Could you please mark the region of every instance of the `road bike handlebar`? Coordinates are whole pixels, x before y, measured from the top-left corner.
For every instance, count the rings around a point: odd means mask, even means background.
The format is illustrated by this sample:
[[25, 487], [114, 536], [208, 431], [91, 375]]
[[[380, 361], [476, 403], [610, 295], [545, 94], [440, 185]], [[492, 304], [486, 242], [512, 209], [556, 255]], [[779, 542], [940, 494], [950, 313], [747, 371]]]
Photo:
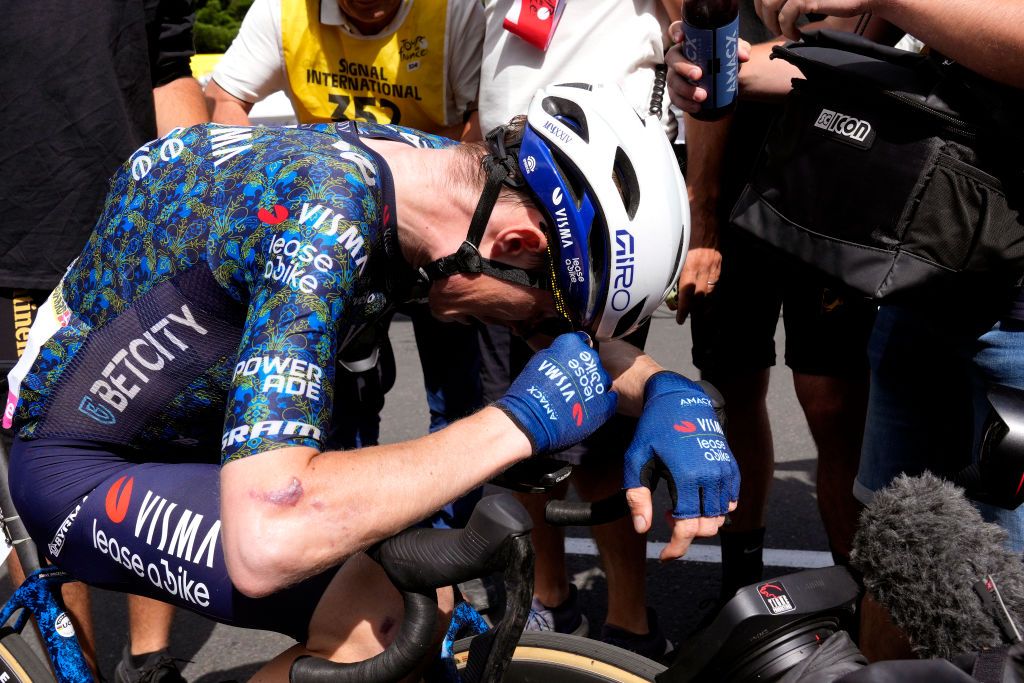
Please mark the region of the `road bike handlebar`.
[[[532, 591], [532, 551], [529, 540], [532, 523], [526, 510], [510, 494], [485, 497], [476, 507], [466, 527], [460, 530], [410, 529], [380, 543], [367, 552], [381, 564], [389, 578], [404, 596], [405, 616], [396, 639], [383, 653], [363, 662], [344, 664], [308, 656], [297, 659], [291, 667], [290, 678], [291, 683], [338, 683], [398, 680], [409, 674], [426, 659], [435, 642], [437, 608], [436, 589], [498, 571], [505, 571], [507, 584], [528, 583], [516, 592]], [[479, 680], [499, 680], [505, 651], [509, 653], [525, 623], [526, 611], [512, 605], [493, 637], [495, 647], [484, 663], [471, 659], [471, 668], [480, 674]]]

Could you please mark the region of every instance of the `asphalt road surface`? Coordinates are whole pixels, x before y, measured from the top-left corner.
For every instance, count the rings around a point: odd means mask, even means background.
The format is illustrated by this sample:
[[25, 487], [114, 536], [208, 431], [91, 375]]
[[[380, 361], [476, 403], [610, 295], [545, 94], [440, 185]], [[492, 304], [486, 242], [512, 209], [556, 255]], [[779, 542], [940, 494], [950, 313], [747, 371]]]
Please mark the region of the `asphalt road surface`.
[[[824, 533], [816, 507], [814, 486], [815, 456], [811, 440], [793, 392], [790, 371], [782, 366], [773, 371], [769, 395], [769, 408], [774, 434], [777, 463], [767, 528], [766, 576], [777, 576], [803, 567], [831, 565]], [[247, 679], [262, 663], [292, 643], [291, 639], [271, 633], [251, 631], [220, 625], [183, 611], [176, 619], [172, 640], [173, 654], [187, 661], [182, 670], [188, 680], [207, 683]], [[647, 572], [649, 604], [656, 605], [660, 621], [667, 636], [677, 642], [686, 637], [707, 608], [706, 600], [717, 596], [719, 569], [717, 540], [704, 540], [695, 545], [684, 560], [663, 564], [657, 561], [658, 544], [668, 540], [667, 528], [661, 520], [649, 536]], [[388, 395], [382, 422], [382, 438], [387, 443], [424, 434], [428, 422], [418, 359], [409, 320], [399, 317], [390, 328], [398, 367], [398, 383]], [[580, 589], [582, 602], [595, 634], [601, 625], [606, 603], [606, 583], [586, 529], [573, 529], [568, 532], [569, 572]], [[94, 591], [94, 615], [97, 623], [101, 670], [112, 681], [114, 665], [128, 637], [124, 597], [100, 590]], [[654, 321], [647, 350], [665, 366], [693, 377], [697, 374], [690, 361], [689, 326], [678, 327], [667, 310], [661, 310]], [[656, 497], [656, 518], [668, 505], [663, 486]], [[10, 591], [5, 578], [0, 596], [5, 599]], [[780, 325], [777, 340], [781, 347], [783, 331]]]

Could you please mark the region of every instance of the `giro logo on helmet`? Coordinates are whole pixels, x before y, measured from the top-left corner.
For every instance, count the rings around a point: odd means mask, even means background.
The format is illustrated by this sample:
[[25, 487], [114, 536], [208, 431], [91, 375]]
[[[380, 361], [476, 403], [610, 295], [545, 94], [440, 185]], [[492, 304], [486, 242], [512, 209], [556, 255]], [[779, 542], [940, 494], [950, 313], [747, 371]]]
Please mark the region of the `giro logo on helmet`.
[[634, 254], [635, 248], [635, 241], [633, 235], [625, 228], [616, 230], [615, 237], [615, 251], [613, 285], [614, 291], [611, 298], [611, 307], [618, 312], [624, 310], [629, 306], [631, 298], [630, 289], [633, 285], [635, 262]]

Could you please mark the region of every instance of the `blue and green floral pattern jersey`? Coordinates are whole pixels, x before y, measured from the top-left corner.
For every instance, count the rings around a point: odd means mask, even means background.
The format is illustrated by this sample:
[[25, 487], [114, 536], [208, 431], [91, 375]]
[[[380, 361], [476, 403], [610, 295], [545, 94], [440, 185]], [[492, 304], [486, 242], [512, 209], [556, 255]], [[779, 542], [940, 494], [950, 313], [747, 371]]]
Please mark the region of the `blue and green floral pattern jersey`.
[[21, 438], [65, 437], [153, 450], [209, 449], [219, 443], [222, 463], [291, 444], [320, 448], [329, 428], [337, 354], [361, 329], [395, 305], [396, 283], [413, 276], [398, 247], [392, 178], [382, 158], [363, 144], [360, 138], [383, 138], [434, 149], [454, 142], [401, 127], [347, 122], [283, 128], [203, 126], [177, 130], [140, 148], [113, 177], [105, 207], [89, 242], [37, 316], [23, 360], [12, 373], [6, 423], [13, 417]]

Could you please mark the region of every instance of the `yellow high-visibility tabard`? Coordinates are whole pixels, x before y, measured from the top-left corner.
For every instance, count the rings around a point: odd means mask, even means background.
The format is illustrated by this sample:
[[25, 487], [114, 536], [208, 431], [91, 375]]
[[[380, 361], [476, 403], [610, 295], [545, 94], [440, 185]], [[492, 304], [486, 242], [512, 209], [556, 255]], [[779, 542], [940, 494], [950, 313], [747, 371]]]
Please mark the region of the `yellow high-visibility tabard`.
[[285, 64], [298, 121], [307, 123], [349, 119], [402, 125], [429, 131], [454, 123], [446, 120], [447, 98], [445, 39], [447, 0], [414, 0], [400, 26], [388, 35], [366, 36], [351, 35], [344, 27], [320, 24], [320, 4], [337, 0], [281, 0], [282, 42]]

